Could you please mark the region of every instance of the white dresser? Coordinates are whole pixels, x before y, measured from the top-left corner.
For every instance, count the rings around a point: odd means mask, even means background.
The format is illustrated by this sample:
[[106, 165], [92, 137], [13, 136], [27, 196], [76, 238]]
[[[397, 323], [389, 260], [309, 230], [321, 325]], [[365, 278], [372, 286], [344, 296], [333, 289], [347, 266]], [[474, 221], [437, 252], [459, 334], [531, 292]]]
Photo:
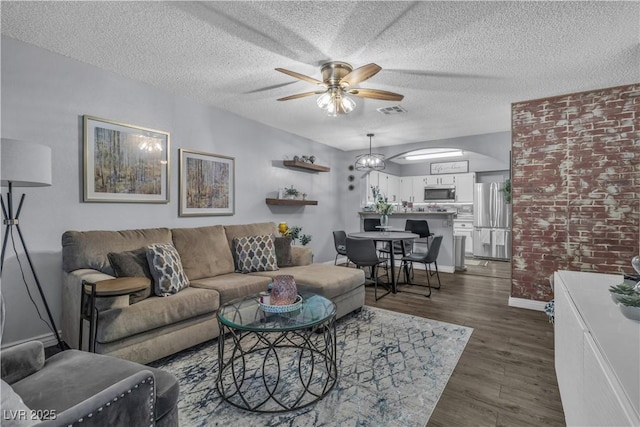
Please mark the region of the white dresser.
[[623, 282], [623, 276], [617, 275], [564, 271], [554, 273], [555, 295], [555, 367], [567, 426], [640, 426], [640, 323], [624, 317], [610, 298], [608, 287]]

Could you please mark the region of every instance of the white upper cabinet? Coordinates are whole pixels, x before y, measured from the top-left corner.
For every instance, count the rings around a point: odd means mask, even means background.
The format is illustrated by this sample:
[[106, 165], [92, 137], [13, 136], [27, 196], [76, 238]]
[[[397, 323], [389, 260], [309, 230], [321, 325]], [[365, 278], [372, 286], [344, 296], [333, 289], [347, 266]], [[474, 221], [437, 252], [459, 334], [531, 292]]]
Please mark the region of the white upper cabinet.
[[468, 173], [464, 174], [456, 174], [456, 202], [464, 202], [473, 203], [473, 196], [475, 180], [475, 173]]
[[386, 181], [386, 189], [383, 193], [387, 198], [389, 202], [395, 203], [400, 202], [400, 177], [393, 175], [388, 174], [384, 174]]
[[428, 176], [412, 176], [412, 202], [417, 203], [424, 203], [424, 189], [426, 185], [427, 187], [426, 181]]
[[445, 175], [430, 175], [426, 176], [426, 180], [425, 182], [426, 186], [454, 185], [455, 185], [456, 181], [456, 174], [449, 174]]
[[367, 199], [367, 203], [374, 203], [377, 201], [373, 199], [373, 194], [370, 188], [377, 186], [380, 190], [381, 195], [386, 198], [391, 203], [400, 201], [401, 194], [400, 177], [376, 171], [371, 171], [368, 176]]
[[424, 188], [427, 184], [426, 185], [426, 180], [427, 176], [407, 176], [405, 177], [401, 177], [399, 181], [400, 189], [400, 201], [414, 202], [415, 203], [424, 201]]

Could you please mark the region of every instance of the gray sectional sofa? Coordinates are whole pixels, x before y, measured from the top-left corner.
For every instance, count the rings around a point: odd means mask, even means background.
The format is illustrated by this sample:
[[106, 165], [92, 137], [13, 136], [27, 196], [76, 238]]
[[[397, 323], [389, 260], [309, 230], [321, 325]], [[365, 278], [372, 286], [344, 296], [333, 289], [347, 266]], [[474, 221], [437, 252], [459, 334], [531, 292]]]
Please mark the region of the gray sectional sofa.
[[62, 235], [63, 259], [63, 293], [62, 334], [65, 341], [74, 348], [78, 348], [80, 320], [81, 281], [98, 281], [114, 278], [114, 271], [109, 261], [108, 253], [127, 253], [155, 243], [171, 243], [177, 250], [190, 285], [171, 296], [163, 297], [152, 295], [134, 303], [128, 295], [97, 300], [99, 312], [96, 334], [96, 352], [142, 363], [150, 362], [214, 338], [220, 335], [215, 313], [220, 306], [233, 299], [257, 293], [266, 289], [273, 276], [280, 274], [293, 275], [300, 290], [316, 293], [331, 299], [336, 304], [338, 318], [364, 306], [364, 274], [363, 270], [312, 263], [311, 249], [291, 245], [289, 256], [280, 260], [276, 271], [257, 271], [244, 274], [236, 272], [236, 262], [234, 258], [234, 239], [251, 236], [278, 235], [275, 223], [254, 223], [242, 225], [220, 225], [192, 228], [162, 228], [115, 231], [67, 231]]

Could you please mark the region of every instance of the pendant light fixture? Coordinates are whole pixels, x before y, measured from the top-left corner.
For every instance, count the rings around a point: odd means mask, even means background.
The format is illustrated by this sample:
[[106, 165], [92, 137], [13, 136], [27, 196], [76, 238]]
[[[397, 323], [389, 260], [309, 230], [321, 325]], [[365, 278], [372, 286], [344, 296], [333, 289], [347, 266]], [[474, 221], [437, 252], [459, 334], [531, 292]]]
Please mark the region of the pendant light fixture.
[[385, 160], [383, 154], [372, 153], [372, 137], [375, 135], [372, 133], [367, 134], [370, 140], [369, 143], [369, 153], [360, 155], [356, 157], [355, 168], [357, 170], [362, 171], [381, 170], [385, 169]]

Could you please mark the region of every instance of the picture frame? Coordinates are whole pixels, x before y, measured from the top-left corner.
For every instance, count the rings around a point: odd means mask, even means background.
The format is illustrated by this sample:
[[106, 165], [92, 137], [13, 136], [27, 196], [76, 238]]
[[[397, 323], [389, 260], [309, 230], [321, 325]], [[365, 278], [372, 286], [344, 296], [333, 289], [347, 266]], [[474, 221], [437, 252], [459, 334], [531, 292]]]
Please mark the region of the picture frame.
[[180, 160], [179, 167], [179, 194], [179, 216], [202, 216], [235, 215], [235, 158], [227, 156], [185, 149], [179, 149]]
[[468, 173], [469, 169], [469, 163], [468, 159], [463, 161], [462, 161], [430, 163], [430, 175], [446, 174], [463, 173]]
[[83, 202], [169, 203], [170, 147], [170, 134], [166, 132], [86, 115], [83, 118], [84, 161], [83, 170]]

